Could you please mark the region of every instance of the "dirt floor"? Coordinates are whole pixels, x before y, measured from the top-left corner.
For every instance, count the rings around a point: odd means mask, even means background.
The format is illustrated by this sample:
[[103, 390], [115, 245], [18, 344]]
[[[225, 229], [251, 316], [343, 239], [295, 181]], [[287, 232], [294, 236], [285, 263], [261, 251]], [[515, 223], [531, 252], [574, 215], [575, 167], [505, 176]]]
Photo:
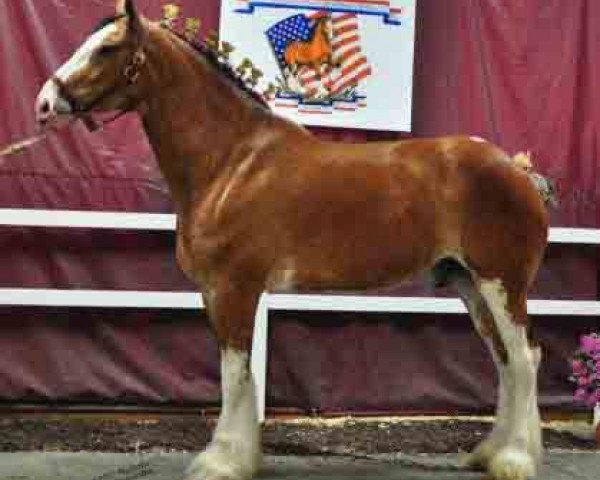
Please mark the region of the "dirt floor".
[[[476, 420], [441, 420], [373, 419], [362, 420], [347, 418], [342, 420], [269, 421], [264, 427], [263, 444], [266, 452], [272, 454], [319, 455], [327, 454], [356, 456], [396, 452], [409, 454], [420, 453], [457, 453], [469, 451], [484, 437], [491, 427], [491, 422]], [[196, 451], [202, 448], [209, 440], [215, 421], [187, 415], [183, 416], [136, 420], [124, 420], [57, 417], [51, 419], [44, 417], [0, 418], [0, 452], [33, 451], [90, 451], [113, 452]], [[580, 434], [574, 429], [544, 428], [544, 443], [547, 448], [555, 448], [579, 450], [592, 450], [596, 448], [593, 437], [584, 427], [585, 434]]]

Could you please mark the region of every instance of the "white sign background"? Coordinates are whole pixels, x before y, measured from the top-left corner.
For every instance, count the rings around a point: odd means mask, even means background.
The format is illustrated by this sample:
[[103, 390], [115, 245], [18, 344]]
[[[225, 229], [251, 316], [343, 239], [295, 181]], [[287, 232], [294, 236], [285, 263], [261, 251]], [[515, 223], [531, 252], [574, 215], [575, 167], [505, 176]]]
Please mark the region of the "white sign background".
[[[358, 90], [360, 94], [366, 95], [366, 106], [353, 111], [334, 110], [330, 115], [319, 115], [303, 113], [294, 108], [280, 108], [271, 103], [273, 110], [279, 114], [305, 125], [398, 131], [411, 131], [415, 17], [415, 0], [397, 0], [393, 3], [402, 7], [401, 25], [387, 25], [382, 16], [359, 14], [361, 47], [373, 70], [373, 74], [361, 82]], [[266, 74], [256, 89], [263, 91], [269, 82], [274, 82], [281, 73], [265, 32], [278, 21], [299, 13], [310, 14], [312, 10], [262, 7], [257, 6], [252, 14], [234, 12], [241, 4], [235, 0], [221, 0], [220, 38], [233, 44], [236, 48], [230, 60], [235, 66], [246, 56]]]

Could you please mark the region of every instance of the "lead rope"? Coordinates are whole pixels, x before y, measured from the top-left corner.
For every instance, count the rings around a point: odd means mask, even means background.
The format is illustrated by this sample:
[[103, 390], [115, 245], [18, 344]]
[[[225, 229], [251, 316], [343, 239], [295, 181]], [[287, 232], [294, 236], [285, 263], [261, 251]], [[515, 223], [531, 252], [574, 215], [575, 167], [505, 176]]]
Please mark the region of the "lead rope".
[[[0, 149], [0, 158], [19, 155], [24, 153], [29, 149], [40, 142], [49, 138], [49, 135], [56, 132], [55, 130], [48, 130], [48, 131], [34, 135], [7, 145], [1, 148]], [[94, 132], [102, 129], [107, 125], [113, 122], [125, 114], [134, 110], [132, 109], [127, 109], [118, 112], [113, 116], [104, 121], [93, 121], [93, 129], [91, 127], [92, 123], [83, 121], [89, 131]], [[85, 120], [78, 116], [72, 119], [65, 127], [69, 126], [76, 122], [78, 119]], [[87, 117], [90, 121], [90, 117]]]
[[47, 137], [50, 132], [46, 132], [15, 142], [4, 147], [0, 151], [0, 157], [5, 157], [22, 154], [27, 150], [34, 145], [47, 138]]

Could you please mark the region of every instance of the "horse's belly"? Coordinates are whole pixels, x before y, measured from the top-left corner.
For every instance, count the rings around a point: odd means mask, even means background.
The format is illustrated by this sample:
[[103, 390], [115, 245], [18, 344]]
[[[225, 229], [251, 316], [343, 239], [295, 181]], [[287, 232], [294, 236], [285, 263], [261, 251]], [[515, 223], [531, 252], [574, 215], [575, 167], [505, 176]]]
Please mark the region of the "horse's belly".
[[403, 236], [401, 232], [380, 234], [373, 229], [367, 229], [359, 235], [341, 235], [335, 238], [324, 238], [307, 232], [305, 243], [298, 248], [295, 255], [288, 255], [276, 264], [269, 277], [268, 286], [270, 290], [279, 291], [316, 290], [324, 289], [347, 290], [366, 289], [400, 283], [433, 264], [436, 249], [433, 240], [434, 236], [424, 231], [420, 234]]
[[288, 268], [274, 270], [269, 277], [266, 286], [267, 291], [274, 293], [307, 292], [322, 291], [360, 291], [398, 285], [411, 278], [425, 267], [425, 265], [415, 265], [412, 269], [404, 268], [391, 269], [386, 271], [373, 269], [360, 271], [347, 271], [343, 269], [335, 269], [322, 266], [315, 269], [309, 269], [305, 267], [296, 270]]

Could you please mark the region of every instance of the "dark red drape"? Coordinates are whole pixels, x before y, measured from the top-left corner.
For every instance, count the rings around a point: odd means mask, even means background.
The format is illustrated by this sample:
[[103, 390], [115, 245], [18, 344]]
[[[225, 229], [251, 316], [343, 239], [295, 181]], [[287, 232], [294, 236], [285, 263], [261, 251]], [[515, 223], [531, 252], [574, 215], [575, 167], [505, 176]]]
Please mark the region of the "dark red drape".
[[[593, 60], [600, 49], [600, 3], [594, 0], [419, 0], [415, 57], [413, 135], [424, 136], [464, 133], [486, 137], [512, 152], [531, 149], [539, 170], [558, 181], [561, 207], [553, 213], [553, 225], [600, 227], [597, 141], [600, 116], [600, 63]], [[464, 318], [373, 318], [365, 325], [357, 316], [298, 314], [273, 322], [270, 401], [273, 405], [303, 408], [377, 410], [472, 408], [491, 406], [492, 382], [479, 382], [477, 378], [489, 378], [490, 366]], [[7, 400], [56, 401], [214, 402], [218, 393], [216, 349], [203, 320], [193, 327], [188, 313], [15, 309], [0, 308], [0, 398]], [[93, 135], [78, 125], [23, 155], [0, 160], [0, 207], [170, 212], [169, 195], [137, 119], [129, 116]], [[1, 228], [1, 287], [22, 287], [184, 290], [193, 288], [174, 267], [173, 238], [169, 234]], [[57, 66], [82, 42], [99, 18], [113, 13], [115, 0], [65, 1], [17, 0], [0, 4], [0, 145], [28, 135], [34, 130], [33, 102], [38, 89]], [[593, 247], [552, 247], [535, 289], [536, 297], [592, 299], [597, 296], [597, 252]], [[587, 319], [541, 319], [540, 323], [551, 353], [541, 385], [545, 405], [570, 405], [565, 353], [575, 346], [577, 334], [591, 326]], [[201, 16], [205, 32], [217, 27], [219, 1], [179, 0], [185, 16]], [[339, 141], [364, 141], [405, 137], [389, 132], [319, 129], [317, 134]], [[162, 0], [137, 0], [138, 7], [151, 18], [160, 17]], [[442, 335], [451, 334], [456, 347], [443, 349]], [[464, 365], [461, 349], [481, 355]], [[163, 355], [169, 349], [182, 350], [185, 360]], [[421, 285], [403, 290], [418, 294], [427, 293]], [[157, 331], [163, 333], [163, 345], [156, 346]], [[419, 355], [437, 349], [438, 355]]]

